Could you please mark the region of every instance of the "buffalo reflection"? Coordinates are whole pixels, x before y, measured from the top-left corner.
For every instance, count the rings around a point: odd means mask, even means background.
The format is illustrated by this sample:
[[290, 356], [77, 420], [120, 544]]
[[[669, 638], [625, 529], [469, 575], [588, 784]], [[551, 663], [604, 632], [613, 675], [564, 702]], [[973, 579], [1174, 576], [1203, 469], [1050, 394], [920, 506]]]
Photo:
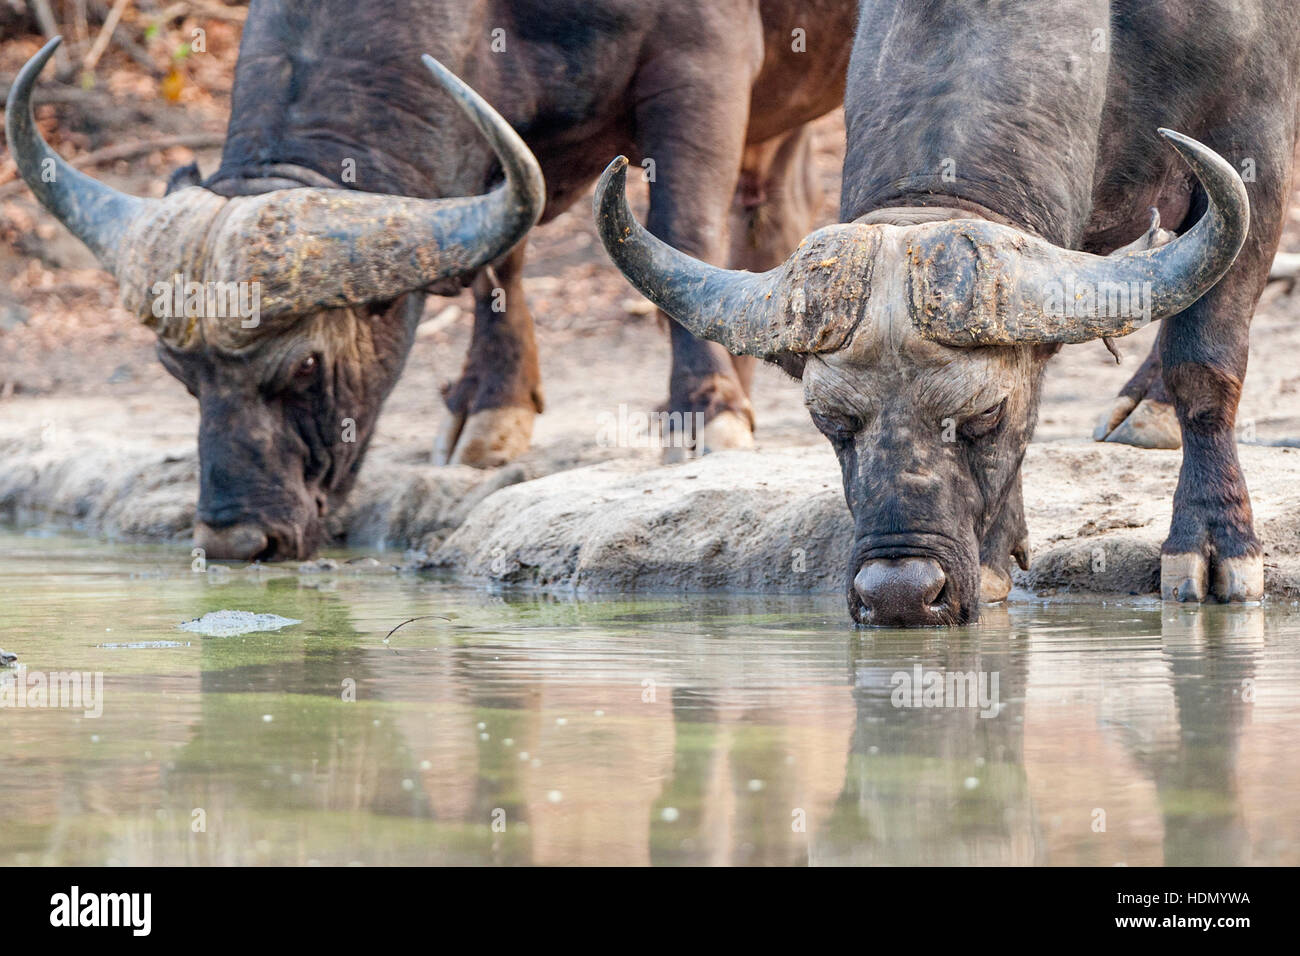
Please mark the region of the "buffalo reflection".
[[[151, 755], [87, 780], [70, 773], [24, 799], [47, 808], [50, 860], [73, 853], [56, 833], [85, 826], [83, 813], [104, 813], [114, 820], [102, 856], [129, 863], [372, 862], [376, 863], [1193, 865], [1297, 862], [1291, 741], [1299, 727], [1291, 702], [1299, 667], [1294, 652], [1297, 618], [1259, 608], [1119, 609], [1080, 625], [1077, 616], [1046, 608], [1001, 609], [973, 629], [845, 635], [821, 605], [800, 598], [631, 604], [481, 603], [403, 630], [390, 648], [381, 643], [391, 621], [354, 613], [343, 592], [316, 591], [298, 602], [309, 629], [252, 648], [206, 641], [194, 671], [166, 677], [177, 711], [152, 726], [130, 726], [109, 712], [103, 726], [151, 740]], [[899, 697], [903, 680], [919, 673], [973, 677], [971, 696]], [[194, 809], [203, 808], [206, 830], [192, 829]]]

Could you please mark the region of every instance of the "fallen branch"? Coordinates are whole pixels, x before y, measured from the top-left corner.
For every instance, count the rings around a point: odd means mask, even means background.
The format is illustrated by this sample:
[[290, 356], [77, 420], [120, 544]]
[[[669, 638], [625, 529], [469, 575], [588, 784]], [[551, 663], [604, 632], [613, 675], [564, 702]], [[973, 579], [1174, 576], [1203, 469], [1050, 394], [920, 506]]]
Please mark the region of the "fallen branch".
[[247, 9], [225, 7], [218, 4], [199, 2], [195, 0], [181, 0], [166, 7], [155, 16], [155, 20], [166, 23], [187, 15], [220, 20], [242, 24], [246, 21]]
[[[203, 132], [180, 134], [106, 147], [80, 156], [71, 161], [70, 165], [77, 169], [82, 169], [105, 163], [130, 159], [160, 150], [176, 147], [199, 149], [220, 146], [224, 141], [224, 134]], [[15, 179], [0, 185], [0, 200], [8, 199], [20, 194], [25, 187], [25, 183], [15, 177]]]
[[[42, 102], [59, 103], [69, 103], [88, 108], [93, 108], [111, 104], [115, 101], [110, 94], [101, 90], [87, 90], [63, 84], [51, 84], [47, 85], [38, 83], [35, 88], [39, 95], [35, 97]], [[2, 109], [12, 86], [12, 77], [6, 76], [0, 87], [0, 109]]]
[[219, 19], [242, 24], [246, 21], [248, 14], [247, 8], [227, 7], [219, 4], [203, 2], [191, 2], [191, 6], [195, 8], [196, 14], [214, 19]]
[[93, 44], [83, 60], [82, 67], [84, 72], [93, 72], [101, 56], [105, 52], [120, 21], [125, 8], [129, 0], [116, 0]]

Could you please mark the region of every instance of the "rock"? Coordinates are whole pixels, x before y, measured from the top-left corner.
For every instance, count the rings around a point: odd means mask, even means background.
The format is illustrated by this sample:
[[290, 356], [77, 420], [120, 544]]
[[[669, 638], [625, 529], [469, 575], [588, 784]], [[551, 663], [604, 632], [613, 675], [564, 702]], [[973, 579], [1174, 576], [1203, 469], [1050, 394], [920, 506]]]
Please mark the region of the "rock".
[[[719, 453], [678, 465], [648, 469], [634, 461], [609, 462], [559, 473], [500, 489], [482, 500], [423, 565], [458, 569], [479, 580], [568, 592], [720, 589], [769, 592], [842, 591], [852, 532], [837, 465], [828, 448]], [[1114, 445], [1098, 446], [1082, 440], [1030, 446], [1023, 481], [1033, 557], [1029, 571], [1015, 573], [1016, 585], [1041, 594], [1074, 591], [1129, 595], [1159, 591], [1160, 546], [1167, 531], [1181, 454]], [[1241, 448], [1243, 463], [1252, 484], [1257, 526], [1266, 547], [1266, 582], [1270, 595], [1300, 594], [1300, 457], [1278, 450]]]
[[339, 566], [338, 561], [328, 558], [322, 558], [298, 564], [298, 574], [308, 574], [328, 572], [337, 570]]
[[207, 613], [201, 618], [179, 624], [178, 629], [193, 633], [211, 637], [226, 637], [258, 632], [267, 632], [276, 631], [302, 622], [298, 620], [285, 618], [278, 615], [228, 610]]
[[197, 489], [197, 457], [192, 449], [182, 460], [167, 459], [151, 449], [120, 441], [116, 444], [98, 436], [59, 427], [49, 441], [33, 429], [23, 436], [0, 440], [0, 513], [57, 516], [66, 525], [115, 537], [175, 540], [191, 537]]
[[1040, 594], [1064, 589], [1123, 594], [1149, 594], [1159, 591], [1160, 573], [1160, 543], [1156, 541], [1133, 540], [1125, 537], [1111, 537], [1100, 540], [1080, 541], [1055, 547], [1034, 558], [1028, 572], [1020, 572], [1015, 575], [1017, 585]]
[[649, 469], [632, 461], [610, 462], [564, 472], [505, 488], [485, 498], [432, 556], [429, 565], [455, 567], [474, 577], [555, 590], [582, 592], [644, 590], [839, 591], [851, 537], [851, 523], [841, 490], [838, 469], [829, 451], [802, 449], [763, 453], [726, 452], [672, 466]]

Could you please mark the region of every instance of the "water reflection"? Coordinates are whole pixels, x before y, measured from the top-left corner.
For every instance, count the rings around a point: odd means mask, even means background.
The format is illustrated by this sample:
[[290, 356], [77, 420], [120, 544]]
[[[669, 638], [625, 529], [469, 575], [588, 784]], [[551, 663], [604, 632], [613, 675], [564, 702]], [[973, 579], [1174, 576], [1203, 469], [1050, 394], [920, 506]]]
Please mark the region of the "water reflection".
[[[86, 546], [0, 538], [0, 585], [6, 592], [3, 645], [33, 669], [105, 672], [105, 715], [94, 721], [66, 709], [1, 709], [0, 863], [1000, 864], [1294, 864], [1300, 861], [1299, 787], [1288, 746], [1300, 728], [1300, 615], [1293, 608], [1012, 606], [963, 631], [853, 633], [843, 626], [839, 601], [781, 597], [681, 598], [579, 603], [483, 593], [427, 579], [343, 573], [316, 580], [276, 572], [258, 577], [191, 575], [166, 551], [113, 553]], [[99, 644], [165, 640], [176, 622], [224, 607], [276, 612], [305, 622], [278, 634], [196, 640], [190, 646], [113, 649]], [[433, 612], [453, 619], [419, 621], [382, 643], [395, 622]]]

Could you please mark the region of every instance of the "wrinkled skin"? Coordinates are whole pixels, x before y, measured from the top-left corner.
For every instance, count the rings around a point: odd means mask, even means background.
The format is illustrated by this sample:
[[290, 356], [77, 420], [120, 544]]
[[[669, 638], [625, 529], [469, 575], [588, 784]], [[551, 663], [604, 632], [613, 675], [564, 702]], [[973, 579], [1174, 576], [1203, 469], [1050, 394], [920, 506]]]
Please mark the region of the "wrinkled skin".
[[[952, 348], [922, 338], [912, 324], [898, 276], [878, 272], [866, 312], [845, 346], [825, 353], [782, 358], [787, 371], [802, 379], [805, 403], [814, 423], [830, 442], [840, 463], [847, 504], [854, 518], [855, 539], [846, 591], [851, 615], [860, 624], [951, 625], [975, 619], [980, 602], [1001, 601], [1010, 589], [1010, 559], [1027, 562], [1027, 539], [1020, 488], [1020, 466], [1036, 421], [1042, 374], [1055, 346]], [[947, 218], [943, 208], [892, 210], [869, 221], [905, 226]], [[883, 259], [900, 254], [887, 238]]]
[[[886, 323], [865, 325], [845, 349], [807, 359], [802, 375], [805, 402], [815, 424], [827, 436], [840, 462], [847, 501], [854, 518], [855, 546], [849, 562], [854, 574], [846, 589], [851, 614], [859, 624], [890, 624], [956, 624], [975, 618], [980, 600], [1002, 600], [1010, 588], [1009, 556], [1025, 546], [1019, 487], [1021, 462], [1036, 419], [1039, 384], [1049, 349], [1025, 347], [959, 351], [924, 340], [909, 329]], [[863, 571], [877, 563], [899, 573], [906, 588], [890, 588], [887, 575], [875, 581], [898, 606], [885, 606]]]
[[406, 296], [394, 303], [373, 309], [334, 310], [309, 317], [290, 333], [280, 334], [244, 354], [230, 355], [213, 350], [177, 351], [160, 342], [157, 353], [164, 366], [199, 400], [201, 423], [199, 439], [200, 495], [194, 541], [213, 557], [236, 555], [261, 561], [308, 556], [325, 541], [325, 517], [340, 505], [353, 485], [382, 404], [400, 374], [421, 313], [419, 296]]
[[[198, 183], [226, 197], [300, 186], [342, 185], [372, 192], [428, 197], [479, 195], [500, 176], [491, 150], [421, 70], [418, 55], [429, 52], [487, 99], [518, 130], [540, 161], [547, 183], [545, 222], [567, 209], [590, 185], [611, 150], [655, 161], [650, 229], [706, 259], [762, 269], [779, 262], [810, 225], [817, 198], [809, 185], [805, 123], [839, 105], [855, 7], [851, 0], [727, 0], [702, 6], [680, 0], [409, 0], [254, 0], [237, 64], [230, 127], [220, 169], [204, 181], [193, 169], [176, 174], [172, 188]], [[423, 297], [416, 293], [360, 319], [328, 315], [304, 316], [298, 328], [231, 355], [210, 347], [188, 357], [159, 346], [164, 362], [199, 399], [201, 480], [196, 543], [217, 558], [304, 558], [322, 543], [325, 518], [347, 495], [385, 399], [402, 367]], [[522, 245], [487, 270], [429, 291], [451, 294], [470, 284], [477, 300], [473, 339], [461, 379], [445, 388], [449, 424], [436, 442], [435, 460], [491, 468], [525, 451], [543, 401], [533, 324], [520, 284]], [[706, 415], [700, 450], [749, 446], [753, 420], [748, 395], [752, 364], [671, 324], [672, 364], [668, 409]], [[319, 369], [285, 395], [275, 376], [306, 353], [316, 354]], [[791, 53], [791, 30], [806, 30], [809, 54]], [[492, 51], [493, 29], [504, 30], [505, 52]], [[355, 420], [355, 441], [344, 442], [341, 421]], [[505, 290], [505, 311], [494, 309], [499, 288]]]
[[[1270, 4], [1245, 2], [1207, 28], [1183, 0], [1150, 3], [1061, 0], [1019, 6], [952, 0], [900, 5], [866, 0], [863, 6], [846, 95], [848, 136], [841, 209], [843, 221], [913, 222], [917, 207], [932, 207], [936, 216], [985, 218], [1017, 226], [1065, 247], [1107, 254], [1143, 232], [1151, 206], [1176, 233], [1189, 228], [1204, 212], [1203, 193], [1153, 133], [1159, 125], [1180, 129], [1214, 149], [1239, 170], [1249, 157], [1258, 173], [1248, 185], [1251, 220], [1246, 246], [1219, 285], [1162, 327], [1160, 377], [1177, 411], [1185, 452], [1162, 568], [1162, 591], [1168, 600], [1256, 600], [1262, 592], [1261, 554], [1236, 453], [1233, 423], [1246, 363], [1249, 320], [1274, 255], [1290, 191], [1300, 69], [1300, 21]], [[896, 334], [853, 341], [838, 353], [782, 362], [802, 378], [813, 418], [836, 446], [856, 531], [847, 584], [850, 612], [864, 623], [920, 625], [974, 621], [980, 600], [1006, 596], [1010, 555], [1024, 556], [1018, 470], [1035, 421], [1041, 376], [1052, 347], [950, 348], [928, 344], [902, 322], [885, 320]]]

